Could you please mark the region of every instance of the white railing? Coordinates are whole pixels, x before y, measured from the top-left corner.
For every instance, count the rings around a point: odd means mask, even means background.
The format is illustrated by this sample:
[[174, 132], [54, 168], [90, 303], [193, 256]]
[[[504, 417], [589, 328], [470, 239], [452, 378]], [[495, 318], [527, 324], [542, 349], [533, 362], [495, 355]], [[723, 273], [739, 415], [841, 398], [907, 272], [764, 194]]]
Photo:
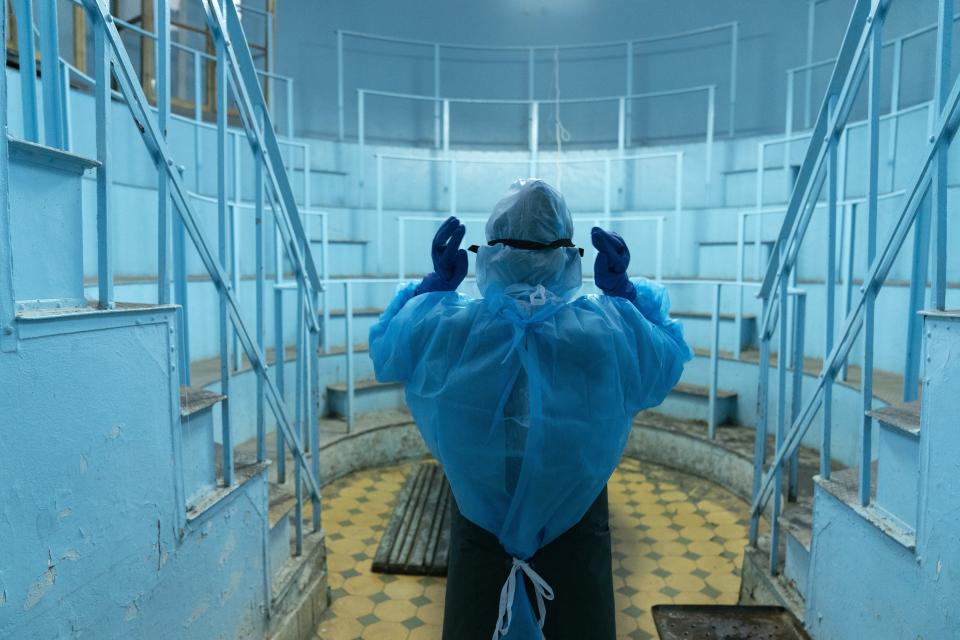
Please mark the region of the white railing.
[[[634, 70], [635, 50], [640, 45], [729, 31], [729, 67], [727, 80], [729, 93], [728, 133], [732, 136], [735, 132], [737, 93], [739, 22], [727, 22], [699, 28], [665, 34], [622, 40], [568, 45], [498, 45], [466, 44], [399, 38], [348, 30], [336, 30], [338, 135], [340, 140], [345, 139], [345, 77], [344, 66], [345, 58], [344, 39], [349, 38], [428, 48], [432, 59], [432, 70], [433, 100], [440, 101], [443, 49], [510, 52], [523, 56], [527, 69], [527, 102], [538, 101], [535, 89], [535, 69], [538, 52], [549, 52], [553, 57], [553, 64], [560, 65], [560, 52], [607, 48], [624, 48], [624, 80], [622, 89], [623, 95], [632, 95], [634, 91]], [[507, 60], [506, 64], [515, 64], [518, 60]], [[627, 123], [631, 114], [627, 104]], [[435, 106], [434, 114], [437, 118], [439, 107]]]

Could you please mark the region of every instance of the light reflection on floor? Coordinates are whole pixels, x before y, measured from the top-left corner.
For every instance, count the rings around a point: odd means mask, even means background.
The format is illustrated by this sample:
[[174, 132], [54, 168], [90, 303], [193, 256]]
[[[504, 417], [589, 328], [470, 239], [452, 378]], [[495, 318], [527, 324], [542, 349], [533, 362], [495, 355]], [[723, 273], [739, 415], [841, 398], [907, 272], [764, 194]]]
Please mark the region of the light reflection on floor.
[[[611, 527], [614, 543], [614, 585], [616, 598], [618, 638], [657, 638], [649, 608], [659, 603], [736, 603], [739, 586], [739, 568], [747, 534], [748, 504], [722, 488], [702, 479], [646, 463], [625, 459], [609, 482]], [[316, 633], [324, 640], [382, 639], [397, 640], [440, 639], [445, 579], [373, 574], [369, 568], [394, 503], [411, 465], [405, 464], [354, 473], [324, 488], [324, 527], [327, 533], [328, 565], [332, 603]]]

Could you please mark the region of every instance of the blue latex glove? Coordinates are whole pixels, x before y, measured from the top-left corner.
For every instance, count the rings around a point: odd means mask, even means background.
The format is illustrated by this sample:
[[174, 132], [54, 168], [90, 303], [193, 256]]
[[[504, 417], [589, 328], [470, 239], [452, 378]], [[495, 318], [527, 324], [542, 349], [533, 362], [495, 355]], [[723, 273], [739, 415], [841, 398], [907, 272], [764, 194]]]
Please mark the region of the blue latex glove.
[[434, 271], [425, 277], [415, 290], [415, 295], [431, 292], [450, 291], [455, 291], [467, 274], [468, 268], [467, 252], [459, 248], [465, 234], [465, 227], [456, 217], [450, 216], [439, 228], [433, 240], [431, 252], [434, 267]]
[[591, 240], [598, 253], [595, 263], [594, 272], [595, 284], [607, 295], [620, 297], [633, 301], [636, 296], [636, 289], [629, 279], [626, 273], [630, 260], [630, 253], [626, 244], [620, 235], [614, 232], [608, 232], [598, 227], [594, 227], [591, 232]]

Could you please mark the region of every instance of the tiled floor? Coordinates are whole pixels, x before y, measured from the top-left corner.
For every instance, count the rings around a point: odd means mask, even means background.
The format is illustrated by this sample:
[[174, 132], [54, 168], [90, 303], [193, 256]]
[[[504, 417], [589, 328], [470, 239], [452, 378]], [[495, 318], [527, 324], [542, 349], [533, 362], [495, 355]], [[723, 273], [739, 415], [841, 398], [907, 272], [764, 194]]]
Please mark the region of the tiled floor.
[[[748, 505], [718, 485], [668, 469], [625, 459], [608, 484], [614, 549], [614, 580], [619, 638], [657, 638], [649, 608], [658, 603], [735, 603], [739, 587], [739, 567], [746, 540]], [[445, 579], [371, 574], [370, 565], [381, 535], [410, 466], [405, 464], [356, 473], [324, 488], [324, 526], [327, 532], [328, 564], [332, 603], [319, 627], [317, 637], [326, 640], [380, 639], [399, 640], [440, 639]]]

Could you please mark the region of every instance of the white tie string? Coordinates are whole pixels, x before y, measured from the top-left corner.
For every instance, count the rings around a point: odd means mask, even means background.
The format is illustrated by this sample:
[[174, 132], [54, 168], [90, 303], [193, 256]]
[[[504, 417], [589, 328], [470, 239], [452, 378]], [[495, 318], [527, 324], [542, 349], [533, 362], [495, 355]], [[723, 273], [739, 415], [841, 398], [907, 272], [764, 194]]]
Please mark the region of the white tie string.
[[529, 579], [534, 588], [537, 602], [538, 614], [538, 624], [541, 631], [541, 638], [546, 616], [546, 609], [545, 600], [554, 600], [554, 592], [547, 582], [525, 561], [513, 557], [513, 564], [501, 590], [497, 622], [493, 636], [493, 640], [498, 640], [507, 635], [512, 622], [512, 608], [517, 586], [516, 576], [520, 571]]

